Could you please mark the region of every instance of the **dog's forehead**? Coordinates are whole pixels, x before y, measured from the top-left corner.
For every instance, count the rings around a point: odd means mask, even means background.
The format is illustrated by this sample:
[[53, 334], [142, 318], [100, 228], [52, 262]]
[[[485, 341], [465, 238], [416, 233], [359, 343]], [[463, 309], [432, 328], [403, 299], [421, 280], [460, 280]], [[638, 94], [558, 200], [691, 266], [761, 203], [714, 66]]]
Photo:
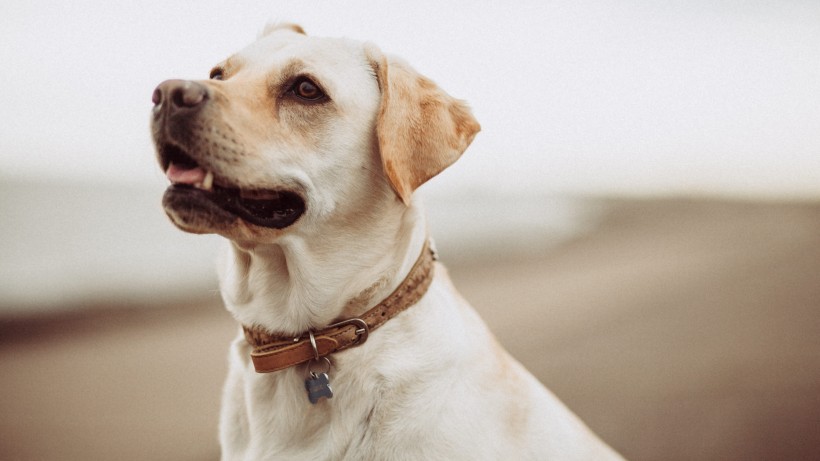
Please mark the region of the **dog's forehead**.
[[263, 36], [233, 56], [232, 60], [248, 71], [266, 73], [277, 70], [287, 63], [298, 61], [318, 72], [347, 72], [354, 70], [361, 69], [365, 59], [364, 48], [361, 43], [349, 39], [316, 37], [308, 36], [289, 31], [281, 31]]

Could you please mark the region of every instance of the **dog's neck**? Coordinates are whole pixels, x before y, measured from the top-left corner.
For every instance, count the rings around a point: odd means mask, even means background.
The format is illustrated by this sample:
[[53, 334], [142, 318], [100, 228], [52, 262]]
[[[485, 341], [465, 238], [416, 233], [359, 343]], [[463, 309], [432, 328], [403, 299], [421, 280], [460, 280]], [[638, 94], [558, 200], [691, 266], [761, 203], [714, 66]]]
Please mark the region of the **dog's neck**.
[[331, 234], [325, 233], [318, 237], [305, 233], [284, 236], [276, 244], [245, 247], [232, 242], [226, 255], [227, 261], [220, 265], [220, 276], [223, 298], [228, 309], [242, 325], [260, 327], [272, 333], [296, 336], [310, 329], [319, 328], [340, 318], [355, 317], [386, 297], [399, 285], [414, 264], [427, 236], [423, 214], [416, 204], [401, 208], [387, 223], [381, 221], [379, 226], [357, 226], [356, 232], [345, 232], [343, 228]]

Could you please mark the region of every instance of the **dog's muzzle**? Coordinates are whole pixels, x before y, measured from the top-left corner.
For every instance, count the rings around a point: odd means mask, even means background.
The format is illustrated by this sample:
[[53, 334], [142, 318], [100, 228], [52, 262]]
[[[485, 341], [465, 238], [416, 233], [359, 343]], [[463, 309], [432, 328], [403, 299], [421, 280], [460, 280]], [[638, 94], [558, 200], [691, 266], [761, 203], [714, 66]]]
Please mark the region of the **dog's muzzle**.
[[177, 217], [176, 221], [203, 223], [203, 221], [222, 226], [226, 225], [238, 218], [255, 225], [277, 229], [282, 229], [295, 223], [305, 212], [306, 204], [301, 195], [289, 190], [252, 189], [236, 187], [227, 179], [215, 173], [208, 163], [209, 158], [220, 155], [204, 137], [209, 135], [210, 124], [202, 114], [215, 108], [210, 106], [212, 99], [211, 91], [201, 82], [182, 80], [168, 80], [157, 86], [152, 95], [153, 109], [152, 131], [160, 165], [171, 183], [163, 198], [163, 204], [167, 212]]

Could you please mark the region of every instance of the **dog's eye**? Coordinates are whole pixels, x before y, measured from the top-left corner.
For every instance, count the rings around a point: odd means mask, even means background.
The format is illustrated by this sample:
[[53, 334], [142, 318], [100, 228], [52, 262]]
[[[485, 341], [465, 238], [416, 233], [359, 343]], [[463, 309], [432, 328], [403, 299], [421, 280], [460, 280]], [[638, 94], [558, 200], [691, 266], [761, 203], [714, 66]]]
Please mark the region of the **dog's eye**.
[[223, 73], [224, 73], [223, 69], [219, 68], [215, 68], [211, 70], [209, 78], [213, 80], [223, 80]]
[[295, 82], [291, 88], [292, 93], [299, 98], [308, 101], [317, 101], [326, 97], [325, 93], [313, 82], [309, 79], [305, 78], [300, 78]]

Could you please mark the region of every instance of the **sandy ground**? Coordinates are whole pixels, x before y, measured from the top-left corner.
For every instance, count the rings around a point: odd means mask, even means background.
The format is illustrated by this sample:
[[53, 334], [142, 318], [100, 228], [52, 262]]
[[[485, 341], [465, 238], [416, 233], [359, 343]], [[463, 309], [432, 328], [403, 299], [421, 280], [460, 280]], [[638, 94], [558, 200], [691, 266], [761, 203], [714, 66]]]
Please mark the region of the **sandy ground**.
[[[820, 460], [820, 204], [765, 204], [686, 200], [608, 202], [609, 214], [597, 229], [543, 256], [505, 259], [450, 267], [452, 277], [467, 299], [471, 300], [509, 350], [616, 449], [633, 460]], [[201, 300], [173, 308], [109, 310], [60, 319], [0, 320], [0, 460], [217, 460], [216, 426], [227, 344], [237, 329], [212, 292]]]

